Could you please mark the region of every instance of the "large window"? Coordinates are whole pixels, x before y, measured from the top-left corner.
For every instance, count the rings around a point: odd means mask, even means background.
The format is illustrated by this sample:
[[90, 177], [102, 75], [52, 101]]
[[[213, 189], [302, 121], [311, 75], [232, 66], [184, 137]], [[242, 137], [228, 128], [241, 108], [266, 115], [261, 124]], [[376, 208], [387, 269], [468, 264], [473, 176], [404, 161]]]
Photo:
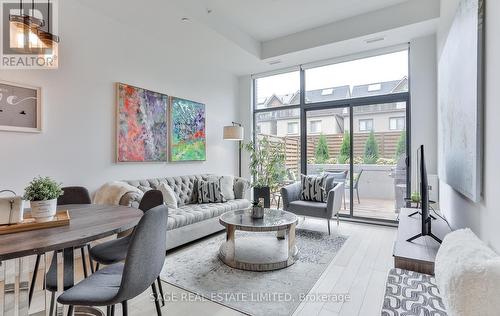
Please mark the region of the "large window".
[[305, 78], [306, 92], [305, 103], [325, 102], [330, 101], [390, 94], [404, 92], [408, 92], [408, 50], [345, 62], [337, 63], [305, 70]]
[[[398, 210], [403, 204], [411, 189], [406, 163], [410, 161], [405, 150], [410, 146], [406, 122], [409, 111], [408, 74], [408, 50], [403, 50], [382, 55], [326, 65], [304, 65], [300, 70], [254, 78], [254, 112], [255, 140], [259, 142], [266, 138], [273, 142], [284, 144], [285, 169], [282, 186], [298, 180], [301, 173], [313, 175], [331, 173], [337, 182], [344, 183], [345, 192], [342, 196], [341, 214], [345, 216], [388, 221], [396, 220]], [[279, 189], [275, 188], [274, 196], [279, 196]]]
[[292, 105], [298, 105], [300, 102], [300, 75], [299, 71], [289, 72], [255, 79], [254, 83], [255, 87], [255, 109], [262, 109], [269, 108]]

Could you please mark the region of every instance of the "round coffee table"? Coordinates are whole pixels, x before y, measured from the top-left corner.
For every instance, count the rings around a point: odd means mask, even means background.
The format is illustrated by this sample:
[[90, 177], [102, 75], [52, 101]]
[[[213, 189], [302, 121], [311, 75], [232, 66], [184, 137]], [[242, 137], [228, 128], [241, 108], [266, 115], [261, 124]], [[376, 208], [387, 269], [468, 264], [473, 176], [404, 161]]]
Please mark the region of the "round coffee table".
[[[222, 262], [231, 267], [244, 270], [255, 271], [268, 271], [280, 269], [287, 267], [293, 264], [297, 258], [298, 250], [296, 246], [295, 233], [295, 229], [298, 222], [297, 216], [289, 212], [275, 209], [265, 209], [263, 219], [253, 219], [251, 216], [251, 210], [245, 210], [231, 211], [220, 215], [219, 222], [226, 227], [226, 241], [220, 246], [219, 253], [219, 257]], [[238, 242], [235, 243], [235, 230], [257, 233], [253, 234], [247, 234], [238, 238]], [[265, 232], [273, 232], [277, 232], [276, 235], [256, 234]]]

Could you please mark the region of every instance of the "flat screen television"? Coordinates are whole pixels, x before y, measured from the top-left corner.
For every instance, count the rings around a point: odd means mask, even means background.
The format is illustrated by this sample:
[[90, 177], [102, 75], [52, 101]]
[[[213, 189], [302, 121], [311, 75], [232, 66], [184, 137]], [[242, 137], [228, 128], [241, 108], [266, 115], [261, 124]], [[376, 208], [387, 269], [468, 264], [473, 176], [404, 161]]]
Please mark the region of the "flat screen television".
[[430, 213], [429, 202], [429, 190], [425, 160], [424, 150], [424, 146], [422, 144], [417, 151], [417, 160], [419, 187], [419, 191], [421, 200], [420, 204], [421, 208], [421, 233], [417, 234], [406, 241], [410, 242], [420, 237], [426, 236], [430, 236], [438, 242], [441, 243], [441, 240], [432, 233], [432, 217]]

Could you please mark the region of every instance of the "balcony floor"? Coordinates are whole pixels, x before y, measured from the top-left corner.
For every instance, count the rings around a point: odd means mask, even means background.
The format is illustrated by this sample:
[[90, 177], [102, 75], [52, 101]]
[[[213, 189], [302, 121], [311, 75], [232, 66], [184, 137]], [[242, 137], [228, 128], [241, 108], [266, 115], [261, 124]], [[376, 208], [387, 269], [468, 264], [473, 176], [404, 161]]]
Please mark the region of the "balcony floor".
[[[361, 196], [360, 201], [362, 203], [358, 203], [356, 197], [354, 203], [354, 216], [361, 217], [380, 219], [391, 220], [396, 220], [398, 215], [395, 211], [395, 200], [382, 199], [362, 198]], [[344, 205], [342, 205], [342, 209], [341, 213], [348, 214], [350, 206], [349, 207], [349, 202], [347, 199], [346, 204], [347, 210], [344, 210]]]

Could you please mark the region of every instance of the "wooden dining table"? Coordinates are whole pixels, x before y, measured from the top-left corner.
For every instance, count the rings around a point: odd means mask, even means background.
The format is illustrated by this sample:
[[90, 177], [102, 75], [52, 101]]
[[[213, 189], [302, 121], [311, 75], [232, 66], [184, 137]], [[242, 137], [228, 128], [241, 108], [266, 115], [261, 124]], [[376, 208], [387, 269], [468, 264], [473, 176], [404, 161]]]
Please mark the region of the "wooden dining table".
[[62, 252], [64, 266], [68, 265], [70, 269], [63, 269], [73, 273], [63, 273], [63, 280], [58, 281], [58, 293], [74, 285], [74, 274], [73, 263], [74, 259], [73, 248], [90, 242], [117, 234], [135, 227], [144, 213], [140, 210], [125, 206], [89, 204], [85, 205], [58, 205], [58, 211], [68, 210], [70, 214], [70, 225], [15, 233], [0, 236], [0, 316], [22, 316], [35, 314], [40, 315], [48, 315], [50, 296], [46, 293], [36, 308], [29, 305], [28, 294], [31, 280], [29, 275], [33, 272], [36, 255], [42, 255], [40, 270], [44, 269], [43, 275], [44, 279], [50, 264], [51, 256], [55, 253]]

